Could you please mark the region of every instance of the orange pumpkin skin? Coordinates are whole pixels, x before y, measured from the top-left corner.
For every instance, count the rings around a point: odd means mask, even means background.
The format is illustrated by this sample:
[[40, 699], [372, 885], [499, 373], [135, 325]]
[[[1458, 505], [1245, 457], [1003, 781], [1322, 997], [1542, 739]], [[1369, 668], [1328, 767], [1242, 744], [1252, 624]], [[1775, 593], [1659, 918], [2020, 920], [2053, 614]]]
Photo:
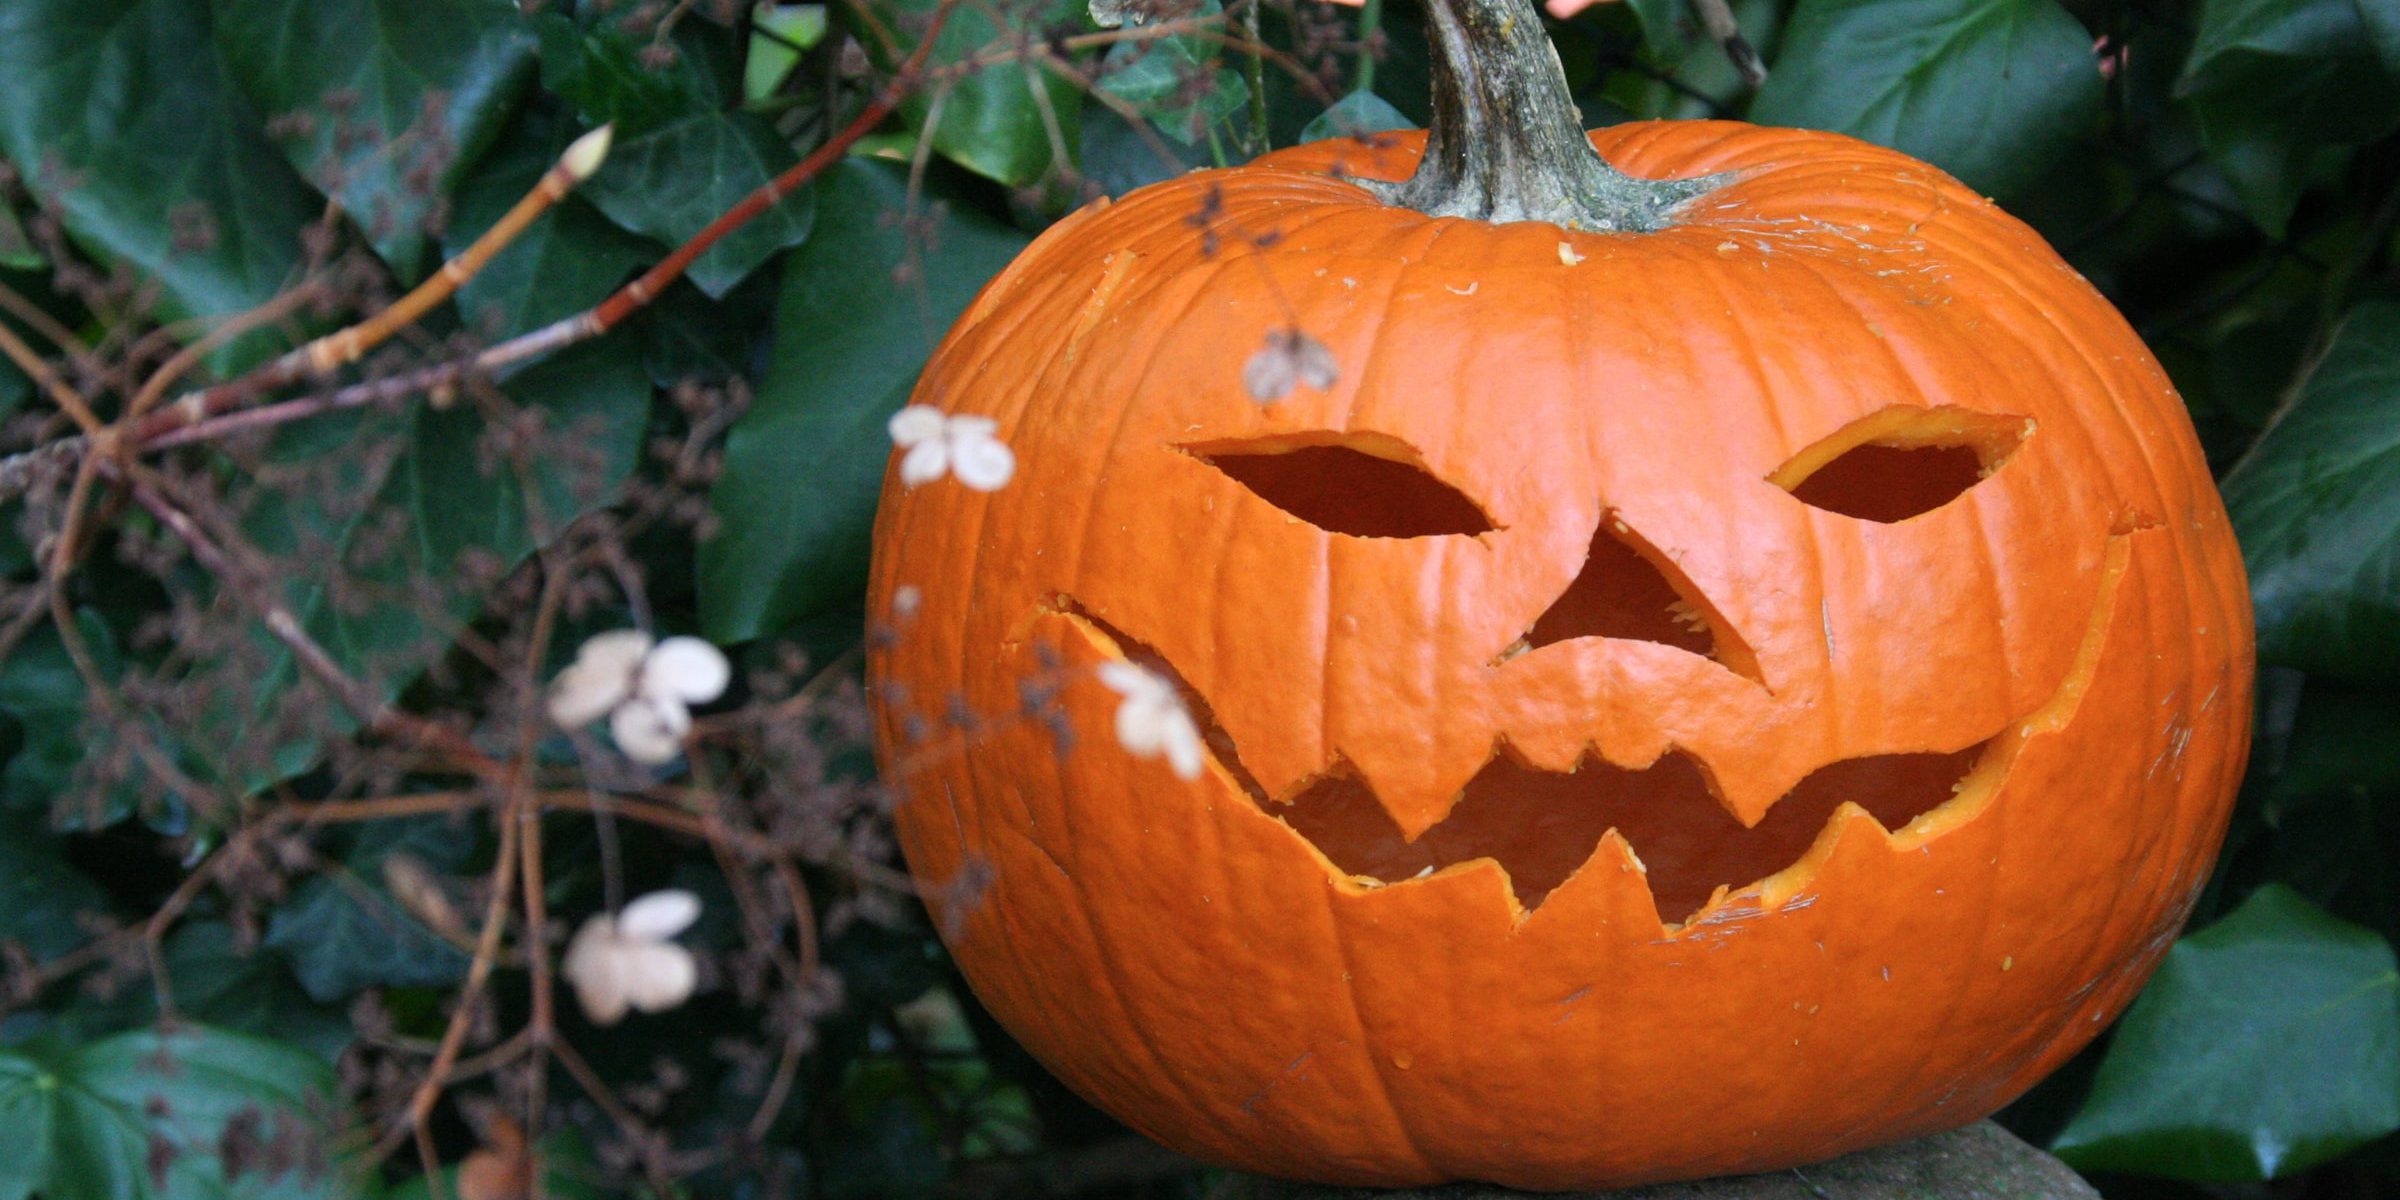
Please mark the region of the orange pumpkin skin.
[[[869, 664], [903, 846], [977, 995], [1061, 1079], [1141, 1132], [1204, 1159], [1275, 1175], [1388, 1187], [1465, 1178], [1533, 1189], [1600, 1187], [1777, 1168], [1964, 1124], [2016, 1097], [2121, 1012], [2175, 935], [2217, 849], [2246, 752], [2253, 639], [2241, 561], [2179, 398], [2125, 321], [2030, 230], [1926, 164], [1843, 137], [1714, 121], [1620, 125], [1590, 135], [1617, 168], [1645, 179], [1731, 174], [1660, 233], [1606, 235], [1428, 217], [1377, 203], [1329, 172], [1405, 177], [1423, 135], [1398, 135], [1382, 153], [1326, 142], [1163, 183], [1060, 222], [985, 290], [930, 362], [915, 401], [994, 418], [1021, 466], [998, 493], [886, 480], [870, 611], [908, 613]], [[1797, 864], [1725, 889], [1679, 925], [1661, 922], [1635, 841], [1612, 833], [1530, 911], [1488, 857], [1393, 882], [1350, 876], [1283, 819], [1286, 804], [1331, 773], [1359, 779], [1401, 835], [1425, 835], [1497, 753], [1534, 771], [1570, 772], [1587, 752], [1621, 770], [1682, 754], [1745, 826], [1824, 764], [1870, 755], [1959, 753], [1981, 745], [1955, 798], [1891, 831], [1855, 804], [1802, 833]], [[2031, 432], [1988, 477], [1921, 517], [1883, 524], [1810, 507], [1768, 476], [1893, 405], [2030, 421]], [[1333, 440], [1413, 458], [1489, 515], [1485, 534], [1378, 539], [1330, 532], [1283, 513], [1200, 455]], [[1604, 515], [1638, 533], [1750, 656], [1735, 667], [1653, 642], [1583, 637], [1502, 654], [1576, 577]], [[1117, 699], [1090, 671], [1125, 652], [1163, 658], [1217, 731], [1199, 779], [1122, 751], [1109, 732]], [[1340, 377], [1263, 405], [1244, 393], [1241, 366], [1271, 331], [1293, 325], [1326, 343]], [[1019, 712], [1027, 680], [1056, 682], [1069, 747], [1043, 719], [1003, 719], [969, 735], [923, 735], [955, 699], [984, 714]]]

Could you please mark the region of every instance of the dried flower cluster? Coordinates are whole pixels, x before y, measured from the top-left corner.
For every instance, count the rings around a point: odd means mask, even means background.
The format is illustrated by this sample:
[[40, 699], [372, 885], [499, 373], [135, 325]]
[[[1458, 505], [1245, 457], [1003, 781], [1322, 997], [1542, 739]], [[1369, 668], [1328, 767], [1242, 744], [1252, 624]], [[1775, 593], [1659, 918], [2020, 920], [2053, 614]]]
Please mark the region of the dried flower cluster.
[[949, 475], [974, 490], [993, 491], [1003, 487], [1015, 472], [1014, 452], [996, 437], [997, 423], [990, 418], [970, 415], [947, 415], [929, 405], [910, 405], [892, 416], [888, 429], [894, 443], [903, 450], [899, 470], [902, 481], [911, 486], [927, 484]]
[[621, 630], [596, 635], [583, 644], [574, 662], [554, 679], [549, 694], [549, 714], [560, 727], [572, 730], [605, 717], [619, 749], [636, 762], [655, 765], [673, 761], [691, 725], [690, 705], [709, 703], [722, 695], [730, 679], [730, 667], [723, 653], [706, 641], [691, 637], [672, 637], [660, 642], [641, 630]]
[[693, 953], [671, 940], [700, 917], [700, 900], [688, 890], [654, 892], [629, 902], [619, 914], [596, 914], [586, 921], [568, 945], [560, 971], [573, 986], [583, 1010], [595, 1024], [606, 1026], [617, 1024], [630, 1011], [656, 1014], [679, 1006], [691, 995], [699, 976]]

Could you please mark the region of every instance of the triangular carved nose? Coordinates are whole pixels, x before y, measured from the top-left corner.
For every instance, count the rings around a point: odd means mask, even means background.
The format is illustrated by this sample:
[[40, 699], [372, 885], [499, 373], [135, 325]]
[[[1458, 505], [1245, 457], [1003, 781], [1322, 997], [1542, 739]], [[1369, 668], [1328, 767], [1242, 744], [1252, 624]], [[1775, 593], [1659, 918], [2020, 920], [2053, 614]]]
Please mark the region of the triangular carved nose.
[[1640, 537], [1614, 510], [1604, 511], [1578, 575], [1498, 661], [1558, 642], [1593, 637], [1657, 642], [1711, 659], [1748, 678], [1758, 679], [1754, 655], [1674, 563]]

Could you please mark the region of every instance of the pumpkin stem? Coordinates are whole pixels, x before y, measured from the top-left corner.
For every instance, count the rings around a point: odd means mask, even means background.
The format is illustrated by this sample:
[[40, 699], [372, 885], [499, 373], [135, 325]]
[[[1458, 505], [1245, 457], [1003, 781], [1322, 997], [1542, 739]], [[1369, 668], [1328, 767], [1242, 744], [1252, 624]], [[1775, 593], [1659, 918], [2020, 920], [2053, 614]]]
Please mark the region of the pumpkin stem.
[[1458, 216], [1490, 222], [1542, 221], [1572, 229], [1600, 232], [1648, 232], [1667, 227], [1675, 205], [1714, 188], [1722, 179], [1644, 180], [1625, 175], [1603, 160], [1586, 137], [1557, 54], [1529, 0], [1425, 0], [1432, 53], [1432, 117], [1424, 155], [1414, 176], [1402, 182], [1359, 181], [1385, 201], [1433, 216]]

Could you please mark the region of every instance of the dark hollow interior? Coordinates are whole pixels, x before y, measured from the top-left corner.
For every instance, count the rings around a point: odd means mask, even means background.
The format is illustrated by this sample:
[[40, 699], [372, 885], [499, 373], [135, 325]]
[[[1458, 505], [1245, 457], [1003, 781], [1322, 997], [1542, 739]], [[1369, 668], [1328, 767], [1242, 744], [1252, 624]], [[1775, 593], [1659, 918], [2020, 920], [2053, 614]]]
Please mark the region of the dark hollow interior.
[[1611, 530], [1615, 515], [1606, 514], [1594, 535], [1583, 568], [1564, 593], [1536, 621], [1524, 638], [1528, 649], [1580, 637], [1603, 637], [1646, 640], [1670, 645], [1704, 656], [1715, 657], [1715, 638], [1699, 607], [1688, 603], [1663, 573]]
[[1620, 830], [1644, 865], [1661, 920], [1680, 923], [1705, 904], [1718, 885], [1739, 887], [1772, 875], [1802, 857], [1842, 801], [1857, 802], [1888, 829], [1897, 829], [1950, 798], [1982, 748], [1957, 752], [1879, 755], [1841, 761], [1816, 770], [1776, 804], [1756, 828], [1744, 828], [1718, 804], [1696, 764], [1683, 753], [1669, 753], [1645, 770], [1629, 770], [1591, 759], [1572, 773], [1544, 772], [1498, 757], [1471, 781], [1451, 814], [1413, 843], [1407, 842], [1368, 786], [1348, 774], [1326, 777], [1285, 804], [1267, 806], [1348, 873], [1392, 882], [1475, 858], [1495, 858], [1507, 871], [1521, 903], [1533, 909], [1590, 857], [1607, 829]]
[[1284, 512], [1326, 531], [1360, 537], [1403, 538], [1484, 533], [1495, 527], [1473, 501], [1420, 467], [1376, 456], [1337, 444], [1265, 452], [1200, 454], [1202, 458]]
[[1795, 497], [1817, 508], [1880, 523], [1897, 522], [1936, 509], [1966, 491], [1985, 475], [1984, 463], [1975, 448], [1966, 444], [1908, 447], [1869, 444], [1850, 449], [1812, 474], [1791, 490]]

